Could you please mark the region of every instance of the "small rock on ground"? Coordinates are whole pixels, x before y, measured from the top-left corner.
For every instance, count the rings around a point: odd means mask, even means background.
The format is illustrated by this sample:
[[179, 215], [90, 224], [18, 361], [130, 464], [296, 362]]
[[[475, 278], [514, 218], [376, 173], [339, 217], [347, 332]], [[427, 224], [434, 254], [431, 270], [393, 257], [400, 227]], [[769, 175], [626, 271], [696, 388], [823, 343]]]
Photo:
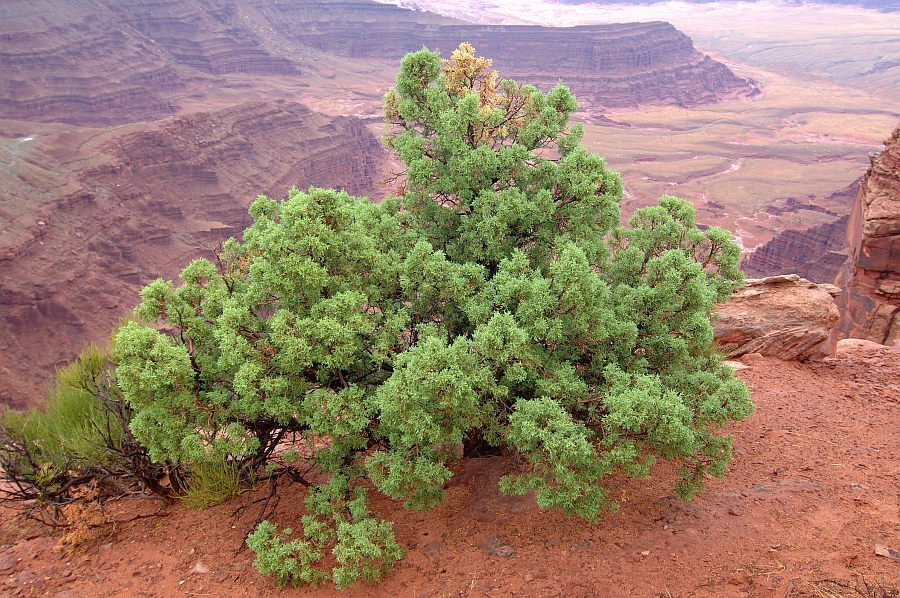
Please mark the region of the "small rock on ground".
[[498, 535], [493, 535], [478, 547], [490, 556], [505, 558], [510, 558], [516, 555], [516, 551], [508, 544], [508, 542]]

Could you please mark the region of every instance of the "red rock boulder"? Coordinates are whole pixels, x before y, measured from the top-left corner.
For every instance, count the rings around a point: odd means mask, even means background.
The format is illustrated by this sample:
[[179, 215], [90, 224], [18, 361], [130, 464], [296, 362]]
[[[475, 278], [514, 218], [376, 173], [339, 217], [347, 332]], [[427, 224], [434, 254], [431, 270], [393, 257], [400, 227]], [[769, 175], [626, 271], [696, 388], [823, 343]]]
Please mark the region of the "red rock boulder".
[[818, 360], [834, 355], [834, 343], [829, 341], [831, 329], [837, 324], [840, 314], [833, 299], [842, 292], [836, 286], [829, 284], [816, 284], [794, 274], [755, 279], [747, 279], [743, 288], [734, 294], [729, 302], [718, 307], [718, 319], [714, 321], [715, 339], [731, 358], [751, 353], [756, 353], [785, 360]]

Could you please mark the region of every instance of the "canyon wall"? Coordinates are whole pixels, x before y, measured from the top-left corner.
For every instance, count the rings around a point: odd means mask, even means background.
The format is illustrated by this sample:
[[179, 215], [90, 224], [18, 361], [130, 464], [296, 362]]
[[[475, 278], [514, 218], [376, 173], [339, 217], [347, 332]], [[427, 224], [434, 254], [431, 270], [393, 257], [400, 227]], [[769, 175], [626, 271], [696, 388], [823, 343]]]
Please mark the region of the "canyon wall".
[[[311, 0], [291, 2], [206, 0], [6, 0], [0, 22], [0, 118], [98, 126], [156, 119], [181, 111], [182, 104], [210, 95], [209, 88], [244, 89], [256, 86], [260, 77], [277, 78], [280, 85], [296, 90], [315, 80], [301, 67], [322, 57], [309, 51], [377, 63], [384, 72], [384, 84], [390, 84], [400, 57], [425, 45], [447, 55], [463, 41], [470, 41], [482, 55], [493, 58], [502, 75], [528, 80], [546, 90], [562, 79], [586, 106], [635, 106], [641, 104], [697, 105], [756, 91], [747, 81], [734, 75], [728, 68], [695, 50], [690, 39], [666, 22], [555, 28], [535, 26], [478, 26], [428, 13], [372, 2], [345, 0]], [[335, 78], [339, 71], [318, 66], [311, 66]]]
[[[42, 394], [41, 386], [55, 368], [78, 353], [86, 340], [103, 344], [119, 318], [129, 313], [139, 299], [139, 290], [157, 277], [172, 279], [195, 257], [212, 257], [211, 250], [221, 241], [238, 234], [250, 223], [247, 206], [260, 193], [282, 198], [292, 186], [342, 188], [352, 194], [379, 197], [383, 158], [381, 145], [360, 120], [346, 117], [328, 118], [297, 103], [256, 101], [214, 111], [173, 116], [145, 129], [86, 132], [42, 136], [46, 171], [56, 171], [66, 184], [41, 188], [44, 179], [31, 163], [41, 155], [36, 149], [22, 158], [3, 163], [7, 170], [19, 172], [17, 193], [35, 192], [51, 198], [33, 213], [19, 218], [21, 235], [4, 235], [0, 247], [0, 346], [4, 357], [0, 370], [0, 403], [24, 405]], [[73, 153], [72, 146], [86, 147], [83, 153]]]
[[851, 252], [836, 281], [844, 291], [839, 301], [842, 315], [837, 331], [841, 338], [860, 338], [888, 345], [900, 343], [900, 127], [885, 142], [883, 152], [871, 154], [871, 165], [859, 185], [848, 225], [847, 234]]
[[259, 27], [237, 17], [238, 6], [231, 2], [112, 0], [5, 0], [0, 26], [0, 118], [86, 125], [106, 125], [161, 118], [179, 111], [178, 96], [207, 86], [232, 87], [236, 82], [221, 78], [230, 74], [302, 77], [301, 72], [285, 48], [285, 57], [269, 53], [260, 37]]
[[794, 273], [816, 283], [832, 283], [850, 254], [850, 248], [847, 238], [848, 214], [854, 202], [860, 178], [849, 186], [828, 195], [823, 203], [834, 206], [836, 211], [830, 211], [822, 207], [814, 196], [805, 201], [799, 201], [793, 198], [778, 200], [766, 208], [766, 213], [778, 215], [806, 210], [819, 212], [835, 219], [828, 222], [802, 230], [784, 230], [768, 242], [743, 257], [740, 266], [747, 276], [762, 277]]
[[850, 216], [842, 216], [832, 222], [816, 226], [804, 231], [786, 230], [742, 259], [740, 267], [748, 276], [770, 276], [785, 273], [794, 273], [816, 283], [832, 283], [849, 255], [849, 245], [847, 241], [847, 226]]
[[[661, 22], [582, 26], [559, 28], [532, 26], [478, 25], [437, 23], [413, 27], [409, 22], [416, 14], [393, 6], [321, 2], [310, 4], [279, 3], [269, 6], [279, 17], [272, 20], [285, 36], [292, 36], [302, 44], [332, 54], [354, 58], [397, 59], [424, 46], [441, 52], [446, 57], [464, 41], [471, 43], [479, 54], [490, 58], [501, 76], [527, 81], [546, 91], [561, 80], [573, 91], [583, 105], [615, 107], [636, 106], [640, 104], [672, 104], [686, 106], [715, 102], [729, 96], [754, 93], [755, 89], [745, 79], [735, 76], [728, 68], [697, 51], [689, 38], [668, 23]], [[321, 10], [312, 21], [309, 12]]]
[[44, 122], [102, 125], [161, 117], [175, 112], [176, 108], [167, 95], [183, 88], [185, 75], [153, 43], [123, 26], [100, 5], [90, 0], [4, 0], [0, 21], [0, 118]]

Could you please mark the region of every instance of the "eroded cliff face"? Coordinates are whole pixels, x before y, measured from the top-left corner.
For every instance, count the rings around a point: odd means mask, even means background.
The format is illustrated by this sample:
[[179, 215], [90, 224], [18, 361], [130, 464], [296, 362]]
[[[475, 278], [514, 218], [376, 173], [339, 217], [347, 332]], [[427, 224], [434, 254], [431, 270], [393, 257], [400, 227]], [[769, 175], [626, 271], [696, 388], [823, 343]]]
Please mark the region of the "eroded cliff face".
[[842, 338], [860, 338], [888, 345], [896, 345], [900, 339], [900, 126], [886, 140], [883, 152], [870, 155], [871, 165], [859, 185], [846, 233], [852, 253], [841, 271], [836, 282], [844, 289], [840, 302], [842, 317], [837, 331]]
[[102, 6], [89, 0], [4, 0], [0, 21], [0, 118], [34, 121], [100, 125], [163, 117], [176, 111], [168, 94], [184, 87], [186, 74], [154, 44], [122, 26]]
[[[644, 104], [672, 104], [686, 106], [715, 102], [729, 96], [752, 94], [756, 91], [747, 80], [735, 76], [728, 68], [697, 51], [690, 38], [668, 23], [660, 22], [581, 26], [561, 28], [533, 26], [473, 25], [439, 22], [423, 26], [410, 26], [410, 12], [387, 4], [375, 7], [362, 3], [315, 2], [310, 4], [279, 3], [269, 7], [279, 17], [273, 20], [281, 32], [307, 46], [336, 55], [357, 58], [397, 59], [424, 46], [448, 55], [463, 41], [471, 43], [480, 55], [490, 57], [501, 75], [532, 83], [545, 90], [562, 80], [576, 95], [584, 107], [620, 107]], [[313, 23], [309, 17], [309, 11], [319, 11]]]
[[383, 75], [382, 86], [390, 85], [400, 57], [425, 45], [448, 54], [465, 40], [473, 43], [481, 55], [492, 57], [500, 73], [532, 82], [546, 90], [562, 79], [587, 107], [656, 104], [697, 105], [755, 91], [746, 80], [735, 76], [727, 67], [694, 50], [691, 40], [666, 22], [561, 28], [515, 26], [483, 27], [436, 15], [373, 2], [346, 0], [299, 0], [292, 2], [209, 0], [6, 0], [0, 22], [0, 118], [97, 126], [163, 118], [199, 101], [222, 103], [226, 98], [210, 90], [250, 91], [265, 96], [267, 86], [280, 88], [281, 97], [294, 97], [305, 87], [348, 74], [327, 56], [376, 62]]
[[846, 233], [849, 216], [842, 216], [832, 222], [816, 226], [804, 231], [787, 230], [782, 232], [769, 242], [756, 249], [742, 260], [740, 267], [748, 276], [769, 276], [784, 273], [795, 273], [816, 283], [832, 283], [849, 255], [849, 247]]
[[[23, 213], [11, 222], [18, 234], [4, 234], [0, 240], [0, 310], [0, 402], [21, 405], [34, 401], [53, 369], [78, 353], [85, 341], [104, 342], [117, 321], [138, 303], [140, 288], [158, 277], [173, 279], [193, 258], [210, 255], [217, 242], [239, 234], [249, 223], [248, 205], [260, 193], [282, 198], [292, 186], [304, 189], [311, 185], [345, 189], [352, 194], [378, 197], [383, 158], [381, 145], [360, 120], [345, 117], [329, 118], [292, 101], [257, 101], [216, 111], [177, 115], [149, 127], [50, 133], [30, 141], [12, 140], [0, 160], [4, 167], [4, 192], [16, 197], [39, 193], [45, 200], [34, 212]], [[44, 179], [44, 173], [56, 173], [56, 178]]]
[[833, 207], [832, 211], [823, 207], [814, 195], [804, 202], [791, 198], [778, 200], [766, 208], [766, 213], [776, 215], [806, 211], [816, 211], [834, 220], [803, 230], [784, 230], [768, 242], [743, 257], [740, 266], [747, 276], [762, 277], [793, 273], [817, 283], [832, 283], [850, 254], [846, 231], [850, 213], [861, 177], [849, 186], [828, 195], [823, 203]]
[[301, 71], [291, 56], [291, 48], [282, 48], [282, 56], [266, 47], [262, 25], [243, 16], [238, 6], [230, 2], [115, 0], [10, 0], [4, 3], [0, 32], [0, 118], [45, 122], [59, 122], [96, 126], [162, 118], [178, 111], [185, 95], [210, 86], [224, 88], [248, 85], [244, 77], [228, 78], [223, 75], [283, 76], [302, 77]]

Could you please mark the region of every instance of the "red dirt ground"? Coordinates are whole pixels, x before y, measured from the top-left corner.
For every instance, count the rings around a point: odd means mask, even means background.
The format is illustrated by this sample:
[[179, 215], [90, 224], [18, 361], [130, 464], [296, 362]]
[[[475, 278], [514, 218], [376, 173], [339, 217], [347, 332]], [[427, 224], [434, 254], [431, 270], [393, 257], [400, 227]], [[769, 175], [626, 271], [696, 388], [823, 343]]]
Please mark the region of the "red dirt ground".
[[[256, 574], [249, 550], [239, 550], [242, 539], [257, 515], [258, 504], [233, 517], [234, 509], [266, 494], [264, 486], [205, 512], [149, 500], [108, 503], [107, 514], [120, 520], [139, 513], [168, 513], [108, 527], [103, 535], [71, 552], [52, 552], [59, 538], [5, 510], [0, 539], [0, 595], [73, 597], [144, 596], [178, 597], [205, 596], [263, 597], [274, 596], [415, 597], [486, 596], [798, 598], [847, 596], [892, 597], [900, 585], [900, 551], [900, 525], [900, 349], [844, 340], [837, 357], [822, 363], [801, 364], [761, 358], [746, 359], [739, 375], [751, 386], [756, 415], [731, 426], [736, 455], [724, 480], [709, 480], [707, 489], [687, 504], [670, 495], [674, 469], [666, 464], [657, 465], [650, 480], [612, 480], [609, 486], [622, 507], [593, 525], [536, 508], [532, 502], [500, 496], [493, 484], [506, 465], [500, 457], [458, 463], [458, 483], [448, 488], [449, 501], [426, 514], [405, 512], [397, 503], [373, 495], [372, 506], [384, 518], [395, 521], [395, 534], [409, 552], [400, 565], [381, 583], [338, 592], [332, 586], [279, 590], [272, 580]], [[283, 487], [275, 519], [281, 527], [299, 524], [305, 490], [295, 485]]]

